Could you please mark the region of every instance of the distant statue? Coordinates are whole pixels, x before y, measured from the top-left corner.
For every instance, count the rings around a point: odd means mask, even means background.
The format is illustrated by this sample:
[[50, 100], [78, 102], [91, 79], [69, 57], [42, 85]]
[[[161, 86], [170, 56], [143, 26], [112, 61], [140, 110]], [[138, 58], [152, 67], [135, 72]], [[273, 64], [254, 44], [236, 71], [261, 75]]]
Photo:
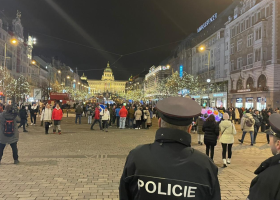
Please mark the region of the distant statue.
[[17, 12], [17, 16], [16, 14], [17, 17], [15, 18], [20, 19], [21, 17], [21, 13], [18, 9]]

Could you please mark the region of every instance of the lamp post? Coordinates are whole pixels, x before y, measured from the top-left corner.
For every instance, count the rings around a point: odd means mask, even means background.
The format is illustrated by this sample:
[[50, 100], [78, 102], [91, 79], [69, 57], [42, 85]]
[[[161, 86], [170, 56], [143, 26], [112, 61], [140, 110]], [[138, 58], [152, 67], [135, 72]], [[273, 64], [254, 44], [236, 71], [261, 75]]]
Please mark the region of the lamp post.
[[208, 105], [210, 108], [210, 94], [209, 96], [210, 90], [210, 84], [211, 80], [209, 79], [207, 79], [208, 87]]
[[[3, 69], [4, 73], [3, 73], [5, 77], [6, 72], [5, 74], [6, 70], [6, 59], [8, 58], [7, 55], [7, 42], [5, 42], [4, 57], [4, 61], [3, 66], [4, 64]], [[12, 45], [16, 45], [18, 44], [18, 40], [14, 38], [13, 37], [10, 41], [10, 42]], [[5, 84], [4, 79], [4, 77], [2, 82], [3, 94], [4, 92]], [[7, 95], [5, 94], [4, 93], [3, 98], [3, 103], [5, 103], [5, 97], [4, 95]]]

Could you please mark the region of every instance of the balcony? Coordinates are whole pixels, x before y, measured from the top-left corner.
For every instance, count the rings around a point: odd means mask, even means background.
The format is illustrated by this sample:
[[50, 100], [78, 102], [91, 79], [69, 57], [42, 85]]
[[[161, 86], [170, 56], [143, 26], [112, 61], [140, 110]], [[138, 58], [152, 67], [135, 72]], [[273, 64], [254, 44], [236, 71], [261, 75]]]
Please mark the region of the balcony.
[[253, 68], [253, 64], [248, 64], [250, 65], [243, 66], [243, 70], [247, 70]]
[[267, 86], [263, 86], [265, 87], [251, 88], [244, 89], [238, 90], [230, 90], [230, 93], [245, 93], [250, 92], [265, 91], [269, 91], [269, 87]]

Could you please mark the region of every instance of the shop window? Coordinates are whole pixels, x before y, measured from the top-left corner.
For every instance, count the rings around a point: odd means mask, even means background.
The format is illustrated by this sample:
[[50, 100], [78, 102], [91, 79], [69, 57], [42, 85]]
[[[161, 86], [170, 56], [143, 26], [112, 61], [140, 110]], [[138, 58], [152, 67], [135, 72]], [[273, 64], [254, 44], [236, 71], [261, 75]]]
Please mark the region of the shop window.
[[249, 89], [253, 88], [253, 81], [252, 77], [249, 77], [247, 80], [246, 84], [246, 88]]
[[258, 87], [261, 88], [266, 87], [266, 78], [263, 74], [259, 76], [261, 77], [258, 78]]
[[240, 78], [237, 82], [237, 88], [236, 86], [237, 90], [239, 90], [243, 89], [243, 87], [242, 78], [241, 80]]

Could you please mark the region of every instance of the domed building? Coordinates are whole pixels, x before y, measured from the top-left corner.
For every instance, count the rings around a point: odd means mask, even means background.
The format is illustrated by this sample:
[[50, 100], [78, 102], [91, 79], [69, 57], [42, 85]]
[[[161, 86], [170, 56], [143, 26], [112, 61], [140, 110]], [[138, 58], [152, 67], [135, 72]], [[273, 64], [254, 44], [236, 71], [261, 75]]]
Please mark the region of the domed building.
[[101, 80], [92, 80], [88, 79], [88, 83], [91, 89], [92, 95], [96, 94], [111, 93], [116, 93], [120, 94], [121, 93], [125, 93], [125, 87], [126, 81], [121, 81], [115, 80], [112, 69], [111, 70], [110, 65], [108, 61], [107, 66], [104, 70]]

